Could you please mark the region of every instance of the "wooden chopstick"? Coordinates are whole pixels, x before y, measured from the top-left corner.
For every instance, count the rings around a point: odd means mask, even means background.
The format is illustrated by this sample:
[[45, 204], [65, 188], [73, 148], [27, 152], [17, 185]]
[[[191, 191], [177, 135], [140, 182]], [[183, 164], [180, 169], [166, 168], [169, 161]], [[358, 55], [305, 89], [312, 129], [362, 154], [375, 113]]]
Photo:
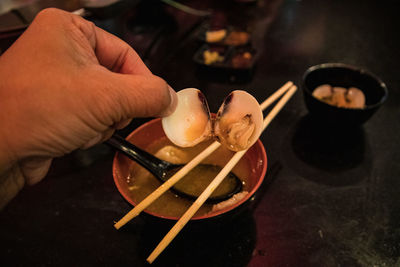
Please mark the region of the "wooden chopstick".
[[[113, 225], [116, 229], [120, 229], [124, 225], [138, 215], [153, 202], [182, 178], [191, 170], [196, 166], [203, 160], [211, 154], [220, 146], [219, 142], [215, 141], [207, 148], [199, 154], [188, 163], [169, 179], [154, 191], [138, 204], [122, 218], [117, 222]], [[275, 101], [293, 85], [292, 81], [288, 81], [279, 89], [264, 101], [260, 106], [262, 110], [264, 110]]]
[[169, 189], [182, 178], [191, 170], [196, 166], [203, 160], [215, 151], [221, 145], [219, 142], [215, 141], [183, 167], [175, 174], [169, 179], [160, 186], [143, 200], [138, 204], [119, 221], [113, 225], [116, 229], [120, 228], [136, 216], [153, 202], [160, 196]]
[[[153, 251], [147, 259], [148, 263], [152, 263], [176, 236], [204, 203], [213, 192], [248, 150], [246, 149], [235, 153], [231, 159], [220, 172], [203, 192], [190, 207], [172, 228]], [[265, 118], [263, 122], [263, 130], [265, 130], [270, 123], [280, 111], [283, 107], [297, 90], [297, 86], [292, 86], [289, 90]]]
[[288, 80], [282, 87], [276, 91], [269, 97], [263, 102], [260, 105], [260, 106], [263, 111], [268, 107], [280, 97], [289, 89], [293, 86], [293, 82], [289, 81]]

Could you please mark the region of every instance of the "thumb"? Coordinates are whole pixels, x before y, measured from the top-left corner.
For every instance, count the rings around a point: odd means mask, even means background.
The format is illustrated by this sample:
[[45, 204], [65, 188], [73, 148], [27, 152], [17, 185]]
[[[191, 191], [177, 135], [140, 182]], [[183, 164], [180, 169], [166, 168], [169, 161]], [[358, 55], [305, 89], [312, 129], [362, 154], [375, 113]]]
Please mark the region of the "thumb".
[[170, 115], [176, 108], [177, 104], [177, 96], [175, 91], [162, 79], [157, 76], [151, 74], [145, 75], [139, 75], [125, 74], [111, 73], [111, 79], [113, 82], [114, 97], [117, 104], [110, 113], [114, 116], [114, 123], [118, 123], [136, 117], [161, 117]]

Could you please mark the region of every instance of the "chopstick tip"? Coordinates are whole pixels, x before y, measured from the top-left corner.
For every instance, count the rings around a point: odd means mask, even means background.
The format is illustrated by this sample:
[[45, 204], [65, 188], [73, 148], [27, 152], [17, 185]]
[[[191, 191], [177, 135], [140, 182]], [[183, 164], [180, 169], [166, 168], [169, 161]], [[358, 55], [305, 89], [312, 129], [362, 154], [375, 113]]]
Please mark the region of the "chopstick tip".
[[114, 228], [117, 230], [119, 230], [120, 229], [122, 225], [121, 226], [118, 222], [114, 224]]
[[145, 260], [150, 264], [152, 264], [157, 256], [155, 256], [152, 254]]

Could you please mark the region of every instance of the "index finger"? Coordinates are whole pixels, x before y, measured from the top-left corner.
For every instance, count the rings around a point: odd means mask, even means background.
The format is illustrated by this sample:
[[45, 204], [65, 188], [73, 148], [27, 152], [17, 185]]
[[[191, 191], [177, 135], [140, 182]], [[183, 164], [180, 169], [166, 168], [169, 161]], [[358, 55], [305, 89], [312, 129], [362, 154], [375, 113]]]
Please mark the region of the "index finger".
[[124, 74], [140, 74], [145, 75], [152, 74], [151, 72], [131, 46], [122, 40], [115, 36], [99, 28], [92, 23], [78, 16], [74, 16], [76, 21], [79, 25], [82, 32], [86, 37], [94, 50], [99, 63], [111, 71]]

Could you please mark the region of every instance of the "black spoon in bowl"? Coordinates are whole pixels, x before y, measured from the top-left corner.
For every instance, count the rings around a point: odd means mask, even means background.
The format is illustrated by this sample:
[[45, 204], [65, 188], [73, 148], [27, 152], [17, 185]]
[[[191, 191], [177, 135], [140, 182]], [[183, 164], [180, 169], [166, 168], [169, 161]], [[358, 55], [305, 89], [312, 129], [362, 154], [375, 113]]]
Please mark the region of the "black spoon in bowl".
[[[175, 164], [162, 160], [139, 148], [124, 139], [124, 138], [114, 134], [106, 143], [138, 163], [145, 168], [156, 177], [159, 181], [163, 183], [175, 174], [184, 165], [180, 164]], [[200, 177], [195, 174], [201, 173], [206, 170], [215, 173], [215, 175], [209, 179], [213, 179], [217, 173], [221, 170], [221, 167], [209, 164], [199, 164], [170, 189], [176, 194], [182, 197], [194, 200], [197, 198], [206, 187], [208, 183], [202, 186], [192, 186], [196, 181], [198, 179], [204, 179], [204, 175]], [[230, 172], [219, 187], [207, 200], [208, 203], [215, 203], [226, 200], [242, 190], [242, 182], [236, 175]]]

